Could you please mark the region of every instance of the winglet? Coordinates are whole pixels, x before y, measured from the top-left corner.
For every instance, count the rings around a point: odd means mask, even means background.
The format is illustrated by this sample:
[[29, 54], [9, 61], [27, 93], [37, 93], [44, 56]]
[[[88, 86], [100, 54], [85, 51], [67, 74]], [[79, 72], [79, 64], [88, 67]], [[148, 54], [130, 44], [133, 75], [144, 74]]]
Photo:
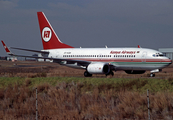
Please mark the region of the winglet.
[[13, 55], [13, 54], [6, 45], [3, 41], [1, 41], [5, 50], [6, 51], [8, 55]]
[[138, 47], [139, 48], [141, 48], [139, 44]]

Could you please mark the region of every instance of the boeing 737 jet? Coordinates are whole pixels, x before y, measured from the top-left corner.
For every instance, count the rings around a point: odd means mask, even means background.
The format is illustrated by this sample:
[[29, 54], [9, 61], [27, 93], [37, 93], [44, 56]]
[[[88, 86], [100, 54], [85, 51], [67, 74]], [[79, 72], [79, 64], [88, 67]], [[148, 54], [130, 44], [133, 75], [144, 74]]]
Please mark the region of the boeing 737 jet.
[[[129, 74], [141, 74], [147, 72], [145, 71], [150, 71], [150, 76], [153, 77], [156, 75], [153, 73], [159, 72], [164, 68], [171, 64], [173, 62], [168, 58], [166, 57], [160, 52], [152, 49], [142, 48], [139, 45], [138, 48], [83, 48], [75, 48], [69, 45], [62, 43], [56, 34], [54, 30], [43, 12], [37, 12], [38, 19], [43, 46], [43, 50], [39, 51], [40, 50], [34, 50], [22, 48], [10, 47], [8, 48], [2, 40], [2, 43], [6, 51], [9, 55], [22, 57], [26, 57], [42, 59], [61, 64], [67, 66], [77, 68], [85, 69], [84, 76], [87, 77], [91, 77], [93, 73], [94, 74], [114, 75], [113, 71], [117, 71], [122, 70]], [[18, 55], [11, 52], [9, 48], [14, 49], [40, 53], [39, 54], [39, 56], [34, 56]]]

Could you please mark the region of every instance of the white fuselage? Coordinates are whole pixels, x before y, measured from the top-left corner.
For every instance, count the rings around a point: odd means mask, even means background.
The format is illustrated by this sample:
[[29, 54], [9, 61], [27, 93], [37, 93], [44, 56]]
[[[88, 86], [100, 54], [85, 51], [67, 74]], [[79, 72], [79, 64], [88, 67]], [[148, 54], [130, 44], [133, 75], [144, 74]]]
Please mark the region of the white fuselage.
[[[171, 64], [171, 60], [163, 55], [161, 52], [155, 50], [143, 48], [70, 48], [66, 49], [57, 49], [45, 50], [43, 51], [48, 51], [51, 53], [47, 56], [50, 57], [55, 58], [70, 59], [81, 60], [85, 61], [98, 62], [109, 63], [115, 66], [115, 70], [148, 70], [161, 69]], [[66, 62], [65, 64], [68, 66], [68, 65]], [[72, 66], [75, 67], [75, 64]], [[71, 65], [70, 63], [69, 66]]]

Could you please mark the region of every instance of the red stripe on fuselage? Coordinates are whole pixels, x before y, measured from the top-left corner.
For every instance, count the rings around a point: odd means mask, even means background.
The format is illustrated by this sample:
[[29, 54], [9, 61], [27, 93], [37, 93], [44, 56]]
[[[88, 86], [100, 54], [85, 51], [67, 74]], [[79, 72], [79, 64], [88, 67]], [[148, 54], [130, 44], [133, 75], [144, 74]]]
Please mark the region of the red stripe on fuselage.
[[105, 59], [101, 58], [97, 59], [88, 59], [86, 58], [82, 59], [78, 58], [78, 59], [77, 58], [74, 58], [70, 60], [78, 60], [87, 61], [100, 62], [154, 62], [152, 63], [156, 62], [154, 63], [159, 62], [157, 63], [164, 62], [170, 62], [171, 64], [171, 60], [167, 59]]

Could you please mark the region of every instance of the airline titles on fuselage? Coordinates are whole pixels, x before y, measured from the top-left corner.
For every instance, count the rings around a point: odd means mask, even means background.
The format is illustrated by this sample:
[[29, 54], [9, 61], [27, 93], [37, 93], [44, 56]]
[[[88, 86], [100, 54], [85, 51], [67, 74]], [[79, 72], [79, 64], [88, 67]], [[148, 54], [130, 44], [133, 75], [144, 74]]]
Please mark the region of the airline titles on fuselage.
[[[111, 51], [110, 54], [135, 54], [136, 52], [137, 51]], [[138, 53], [139, 52], [137, 52], [137, 53]]]

